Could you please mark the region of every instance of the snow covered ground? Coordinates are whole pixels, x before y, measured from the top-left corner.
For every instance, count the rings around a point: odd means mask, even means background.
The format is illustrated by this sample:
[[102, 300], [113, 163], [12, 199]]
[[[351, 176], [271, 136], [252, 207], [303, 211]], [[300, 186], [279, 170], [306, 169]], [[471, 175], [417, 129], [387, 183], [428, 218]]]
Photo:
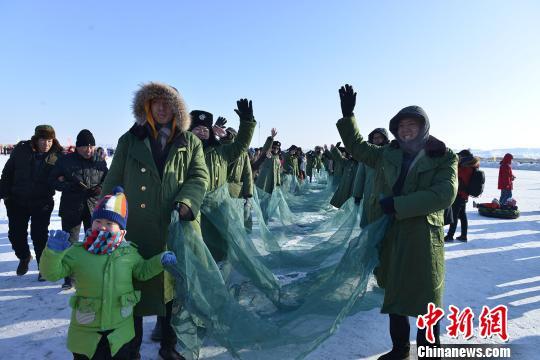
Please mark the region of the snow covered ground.
[[[490, 340], [482, 339], [477, 336], [478, 320], [483, 304], [492, 307], [501, 304], [508, 306], [509, 337], [514, 359], [538, 359], [536, 348], [540, 341], [540, 172], [516, 170], [515, 196], [521, 211], [521, 217], [515, 220], [500, 220], [480, 217], [470, 203], [468, 208], [469, 222], [469, 243], [456, 242], [446, 245], [446, 286], [444, 311], [448, 312], [448, 305], [452, 304], [462, 309], [470, 305], [475, 315], [475, 335], [471, 340], [451, 339], [446, 335], [442, 335], [442, 343], [501, 343], [497, 337]], [[60, 283], [37, 283], [37, 268], [34, 260], [31, 264], [30, 271], [24, 277], [16, 277], [15, 272], [18, 263], [7, 237], [8, 227], [5, 208], [2, 202], [0, 213], [0, 359], [70, 359], [71, 355], [65, 347], [66, 336], [70, 312], [67, 300], [73, 291], [60, 292]], [[337, 332], [307, 358], [312, 359], [374, 359], [391, 347], [387, 317], [375, 310], [351, 316], [343, 322]], [[142, 353], [144, 359], [157, 359], [158, 345], [150, 341], [149, 334], [155, 322], [155, 318], [145, 318], [145, 334]], [[486, 188], [483, 200], [488, 201], [499, 195], [496, 189], [497, 169], [487, 168], [486, 173]], [[204, 358], [221, 359], [231, 359], [224, 349], [211, 342], [203, 351]], [[57, 193], [56, 207], [51, 220], [51, 229], [60, 228], [60, 220], [57, 215], [59, 197]], [[0, 165], [2, 169], [7, 157], [0, 155]], [[444, 334], [448, 321], [445, 317], [441, 329]], [[416, 331], [411, 330], [411, 342], [415, 337]], [[412, 318], [411, 326], [414, 330], [414, 323]]]

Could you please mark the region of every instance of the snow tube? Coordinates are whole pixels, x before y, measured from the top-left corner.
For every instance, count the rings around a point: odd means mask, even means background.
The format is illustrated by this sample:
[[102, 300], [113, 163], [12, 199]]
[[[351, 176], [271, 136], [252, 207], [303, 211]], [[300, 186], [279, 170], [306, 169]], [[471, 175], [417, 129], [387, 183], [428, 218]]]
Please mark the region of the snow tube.
[[503, 209], [497, 208], [479, 207], [478, 209], [478, 213], [483, 216], [490, 217], [508, 219], [515, 219], [519, 217], [520, 213], [518, 209]]

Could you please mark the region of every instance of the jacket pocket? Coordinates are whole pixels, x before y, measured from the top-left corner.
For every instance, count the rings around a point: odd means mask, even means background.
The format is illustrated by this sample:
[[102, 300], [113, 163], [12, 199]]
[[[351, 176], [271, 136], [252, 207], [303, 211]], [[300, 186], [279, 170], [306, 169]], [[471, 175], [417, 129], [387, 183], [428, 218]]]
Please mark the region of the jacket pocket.
[[428, 214], [427, 217], [427, 221], [429, 225], [433, 226], [440, 227], [444, 226], [444, 210], [440, 210]]
[[97, 316], [101, 307], [101, 299], [97, 298], [90, 298], [78, 296], [72, 296], [69, 301], [70, 305], [74, 311], [74, 317], [77, 323], [84, 325], [90, 325], [96, 322]]
[[140, 291], [132, 291], [134, 292], [127, 293], [120, 296], [120, 314], [122, 318], [126, 318], [131, 316], [133, 312], [133, 307], [140, 301], [141, 293]]

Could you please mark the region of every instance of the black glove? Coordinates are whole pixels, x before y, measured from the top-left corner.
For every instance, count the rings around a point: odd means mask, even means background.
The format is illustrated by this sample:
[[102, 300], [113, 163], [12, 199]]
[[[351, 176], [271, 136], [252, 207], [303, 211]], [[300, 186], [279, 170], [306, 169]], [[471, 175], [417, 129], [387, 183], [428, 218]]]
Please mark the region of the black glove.
[[225, 128], [225, 125], [227, 122], [226, 118], [220, 116], [220, 118], [219, 116], [215, 123], [215, 126], [222, 127], [220, 128]]
[[88, 189], [87, 190], [88, 195], [92, 197], [96, 197], [102, 194], [102, 190], [101, 186], [97, 185], [93, 187]]
[[253, 114], [252, 101], [250, 100], [245, 99], [241, 99], [237, 101], [237, 108], [239, 109], [235, 109], [235, 111], [239, 116], [241, 120], [250, 121], [254, 121]]
[[193, 214], [191, 210], [186, 204], [179, 202], [175, 204], [175, 210], [177, 211], [179, 215], [179, 219], [183, 221], [192, 221], [195, 219]]
[[341, 144], [341, 142], [337, 142], [335, 146], [335, 147], [339, 148]]
[[353, 116], [353, 113], [356, 101], [356, 94], [353, 89], [354, 88], [350, 85], [347, 84], [339, 89], [339, 92], [343, 117], [349, 117]]
[[393, 196], [392, 196], [381, 199], [379, 202], [381, 206], [384, 213], [387, 214], [392, 214], [396, 213], [396, 211], [394, 205], [394, 200]]
[[360, 204], [361, 200], [361, 197], [355, 197], [354, 200], [355, 204], [358, 204], [356, 205]]

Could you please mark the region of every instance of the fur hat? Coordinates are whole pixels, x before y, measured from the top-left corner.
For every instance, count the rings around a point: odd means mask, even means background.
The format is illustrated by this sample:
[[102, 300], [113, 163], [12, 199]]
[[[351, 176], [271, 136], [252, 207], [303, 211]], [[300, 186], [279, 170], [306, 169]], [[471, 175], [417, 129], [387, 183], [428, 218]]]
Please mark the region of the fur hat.
[[211, 129], [213, 124], [213, 114], [202, 110], [194, 110], [190, 112], [191, 122], [190, 130], [198, 126], [204, 126], [208, 128], [209, 129]]
[[191, 118], [188, 113], [186, 104], [177, 89], [167, 84], [156, 82], [150, 82], [141, 85], [140, 89], [135, 93], [132, 105], [132, 111], [138, 125], [144, 125], [147, 121], [146, 117], [145, 104], [155, 99], [165, 99], [172, 107], [173, 114], [177, 128], [181, 131], [186, 131], [189, 129], [191, 122]]
[[43, 139], [54, 139], [56, 138], [55, 131], [53, 127], [49, 125], [39, 125], [35, 127], [35, 129], [34, 138], [38, 139], [42, 138]]
[[97, 219], [105, 219], [113, 221], [119, 225], [122, 230], [125, 230], [128, 216], [128, 205], [124, 190], [121, 186], [117, 186], [112, 190], [112, 194], [107, 195], [100, 200], [96, 206], [92, 214], [92, 222]]

